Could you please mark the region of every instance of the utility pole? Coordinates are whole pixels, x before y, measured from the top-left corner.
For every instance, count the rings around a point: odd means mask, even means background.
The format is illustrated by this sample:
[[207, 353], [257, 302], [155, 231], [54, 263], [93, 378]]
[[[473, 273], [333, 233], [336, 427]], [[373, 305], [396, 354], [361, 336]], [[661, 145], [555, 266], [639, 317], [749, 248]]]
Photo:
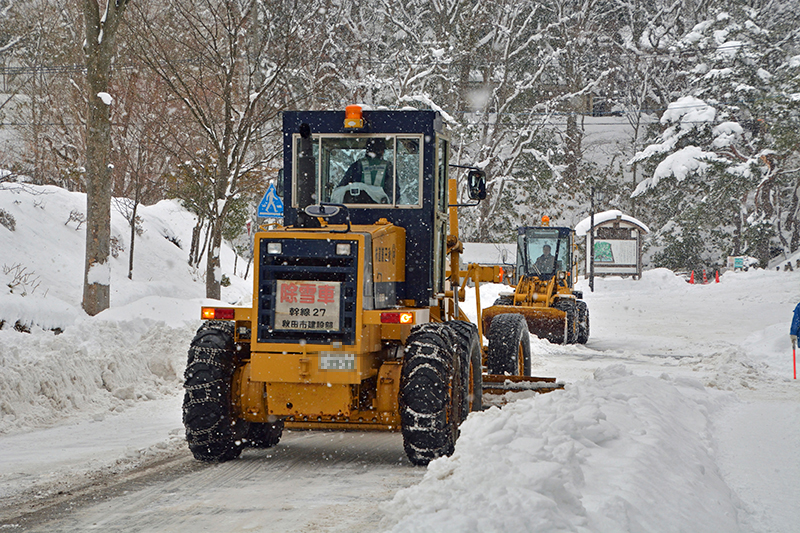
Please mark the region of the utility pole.
[[590, 266], [589, 281], [590, 291], [594, 292], [594, 222], [595, 204], [594, 206], [595, 192], [595, 187], [592, 185], [591, 190], [590, 225], [590, 242], [588, 251], [589, 255]]

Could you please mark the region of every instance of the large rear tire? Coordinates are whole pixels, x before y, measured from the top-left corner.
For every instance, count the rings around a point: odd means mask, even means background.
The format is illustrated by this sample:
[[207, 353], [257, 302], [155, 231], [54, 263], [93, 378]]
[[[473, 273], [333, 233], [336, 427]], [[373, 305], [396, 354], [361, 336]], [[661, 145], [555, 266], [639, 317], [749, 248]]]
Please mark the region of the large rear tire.
[[244, 446], [243, 438], [247, 431], [247, 421], [234, 418], [231, 399], [231, 382], [235, 368], [235, 346], [233, 340], [233, 323], [223, 321], [209, 321], [200, 327], [191, 343], [185, 375], [183, 411], [183, 421], [186, 431], [186, 438], [190, 449], [196, 459], [207, 462], [222, 462], [238, 457]]
[[488, 343], [487, 369], [489, 374], [501, 374], [531, 376], [531, 359], [530, 336], [524, 315], [507, 313], [498, 315], [493, 318], [487, 335]]
[[433, 459], [452, 454], [458, 434], [460, 403], [460, 362], [453, 349], [455, 343], [452, 329], [443, 324], [427, 323], [416, 326], [408, 337], [401, 374], [399, 400], [404, 448], [409, 460], [415, 465], [426, 465]]
[[577, 327], [578, 333], [577, 338], [577, 342], [581, 344], [586, 344], [588, 340], [590, 329], [588, 305], [582, 300], [577, 301], [578, 317], [578, 322]]
[[462, 389], [465, 394], [461, 394], [462, 402], [461, 407], [462, 421], [466, 418], [469, 412], [482, 410], [482, 375], [481, 344], [477, 326], [469, 322], [458, 320], [445, 322], [454, 332], [457, 351], [460, 361], [461, 369]]

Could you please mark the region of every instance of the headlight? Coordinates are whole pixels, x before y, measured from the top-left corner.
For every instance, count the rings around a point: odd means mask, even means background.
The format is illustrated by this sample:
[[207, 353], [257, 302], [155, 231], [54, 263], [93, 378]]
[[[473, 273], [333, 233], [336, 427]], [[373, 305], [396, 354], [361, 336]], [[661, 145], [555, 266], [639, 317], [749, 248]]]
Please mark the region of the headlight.
[[281, 254], [282, 250], [282, 243], [276, 242], [271, 242], [267, 244], [267, 253], [270, 254]]
[[336, 255], [350, 255], [351, 253], [351, 244], [349, 243], [337, 243], [336, 246]]

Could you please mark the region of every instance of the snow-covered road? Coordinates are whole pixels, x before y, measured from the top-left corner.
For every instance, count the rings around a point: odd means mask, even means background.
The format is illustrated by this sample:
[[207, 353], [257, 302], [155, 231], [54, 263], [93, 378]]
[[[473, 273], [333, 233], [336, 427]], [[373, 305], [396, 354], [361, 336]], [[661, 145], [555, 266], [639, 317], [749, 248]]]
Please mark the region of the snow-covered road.
[[[209, 466], [192, 460], [183, 442], [179, 385], [165, 398], [122, 404], [104, 414], [46, 429], [18, 432], [0, 438], [0, 487], [4, 503], [0, 524], [24, 531], [282, 531], [289, 532], [318, 531], [683, 531], [690, 522], [693, 531], [785, 533], [799, 523], [800, 399], [783, 333], [775, 322], [791, 306], [792, 294], [782, 295], [781, 282], [799, 280], [770, 273], [728, 277], [727, 286], [685, 286], [668, 272], [649, 272], [643, 281], [599, 280], [597, 292], [586, 295], [592, 314], [592, 336], [587, 346], [559, 346], [532, 339], [534, 373], [566, 380], [568, 390], [537, 397], [532, 393], [515, 393], [512, 406], [471, 416], [453, 457], [434, 462], [429, 469], [414, 468], [406, 461], [399, 434], [348, 432], [286, 432], [279, 446], [266, 450], [246, 450], [240, 460]], [[486, 305], [500, 287], [486, 286], [481, 299]], [[742, 298], [750, 300], [746, 318], [735, 311]], [[184, 357], [175, 338], [176, 352], [165, 359]], [[726, 320], [712, 310], [725, 309]]]
[[[352, 432], [289, 432], [285, 433], [280, 446], [266, 450], [247, 449], [237, 461], [209, 465], [194, 461], [185, 449], [173, 450], [173, 454], [144, 469], [96, 478], [92, 484], [64, 497], [51, 498], [44, 507], [35, 502], [16, 506], [25, 514], [17, 517], [12, 530], [74, 532], [96, 531], [111, 532], [285, 531], [372, 532], [381, 518], [380, 505], [398, 490], [422, 479], [425, 470], [412, 467], [405, 458], [399, 434]], [[28, 506], [38, 507], [34, 513]]]

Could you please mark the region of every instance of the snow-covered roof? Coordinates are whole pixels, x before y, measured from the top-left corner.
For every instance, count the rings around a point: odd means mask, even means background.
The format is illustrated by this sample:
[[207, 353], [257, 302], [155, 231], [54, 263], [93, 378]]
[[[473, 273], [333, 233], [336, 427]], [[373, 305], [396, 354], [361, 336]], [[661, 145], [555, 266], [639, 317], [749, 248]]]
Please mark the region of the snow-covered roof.
[[[594, 215], [594, 222], [595, 226], [607, 221], [619, 218], [622, 220], [632, 223], [640, 227], [645, 233], [649, 233], [649, 229], [645, 224], [633, 217], [624, 214], [618, 210], [608, 210]], [[576, 225], [575, 228], [576, 234], [579, 236], [585, 235], [589, 230], [591, 226], [591, 217], [587, 217]]]
[[464, 251], [461, 257], [461, 261], [466, 264], [473, 263], [493, 265], [506, 264], [516, 264], [516, 244], [494, 243], [464, 243]]

